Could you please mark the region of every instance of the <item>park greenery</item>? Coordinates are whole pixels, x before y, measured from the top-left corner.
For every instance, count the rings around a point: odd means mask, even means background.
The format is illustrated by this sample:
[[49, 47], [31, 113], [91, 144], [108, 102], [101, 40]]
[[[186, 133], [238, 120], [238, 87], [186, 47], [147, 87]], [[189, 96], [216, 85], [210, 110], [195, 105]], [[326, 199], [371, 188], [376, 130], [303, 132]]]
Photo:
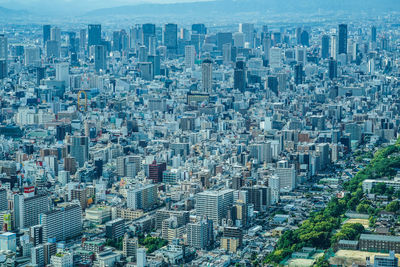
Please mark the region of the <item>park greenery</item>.
[[[364, 194], [362, 188], [362, 182], [366, 179], [393, 178], [397, 172], [396, 168], [400, 168], [400, 141], [398, 140], [395, 145], [390, 145], [377, 151], [366, 167], [361, 170], [347, 182], [342, 185], [347, 192], [343, 198], [333, 197], [322, 211], [315, 212], [296, 229], [284, 232], [278, 241], [275, 251], [265, 257], [264, 263], [269, 264], [278, 264], [288, 256], [304, 247], [314, 247], [320, 249], [327, 249], [336, 245], [340, 239], [355, 240], [364, 231], [364, 227], [360, 224], [341, 224], [345, 214], [348, 210], [364, 213], [367, 212], [374, 221], [377, 210], [371, 203], [364, 199]], [[393, 192], [394, 190], [384, 187], [383, 184], [373, 189], [375, 193], [381, 194], [381, 193], [397, 197], [397, 192]], [[400, 210], [400, 203], [397, 201], [391, 201], [386, 208], [387, 211], [396, 212]], [[316, 262], [315, 266], [325, 266], [325, 262], [321, 259]]]
[[144, 235], [140, 235], [138, 239], [138, 241], [140, 245], [145, 247], [146, 248], [148, 253], [151, 253], [167, 245], [168, 243], [168, 241], [161, 238], [153, 237], [151, 235], [147, 235], [145, 238]]

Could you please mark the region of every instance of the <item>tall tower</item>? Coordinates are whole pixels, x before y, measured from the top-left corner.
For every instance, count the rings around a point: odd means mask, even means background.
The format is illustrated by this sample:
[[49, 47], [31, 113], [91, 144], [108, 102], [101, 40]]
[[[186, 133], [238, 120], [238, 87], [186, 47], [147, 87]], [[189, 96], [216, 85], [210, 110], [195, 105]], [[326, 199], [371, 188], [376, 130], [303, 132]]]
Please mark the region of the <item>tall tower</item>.
[[50, 34], [51, 29], [51, 25], [43, 25], [43, 47], [46, 43], [46, 42], [50, 40], [50, 38], [51, 32]]
[[347, 24], [339, 24], [339, 46], [338, 53], [341, 54], [347, 54], [347, 41], [348, 35]]
[[192, 45], [187, 45], [189, 46], [185, 46], [185, 68], [192, 68], [194, 65], [195, 61], [195, 57], [196, 51], [194, 46]]
[[95, 68], [96, 72], [105, 71], [106, 71], [106, 51], [104, 46], [102, 45], [95, 45], [94, 51], [95, 57], [94, 55]]
[[202, 88], [204, 92], [211, 92], [212, 90], [212, 71], [213, 63], [211, 59], [205, 59], [202, 63]]
[[168, 23], [170, 24], [165, 24], [164, 30], [164, 34], [163, 38], [164, 44], [167, 48], [167, 51], [172, 54], [176, 54], [178, 46], [177, 37], [178, 31], [177, 24]]
[[91, 24], [89, 25], [88, 26], [88, 47], [92, 46], [93, 45], [100, 45], [101, 43], [101, 30], [102, 32], [101, 25], [99, 24]]
[[329, 41], [330, 39], [328, 35], [324, 35], [322, 36], [321, 45], [321, 58], [325, 59], [329, 57]]

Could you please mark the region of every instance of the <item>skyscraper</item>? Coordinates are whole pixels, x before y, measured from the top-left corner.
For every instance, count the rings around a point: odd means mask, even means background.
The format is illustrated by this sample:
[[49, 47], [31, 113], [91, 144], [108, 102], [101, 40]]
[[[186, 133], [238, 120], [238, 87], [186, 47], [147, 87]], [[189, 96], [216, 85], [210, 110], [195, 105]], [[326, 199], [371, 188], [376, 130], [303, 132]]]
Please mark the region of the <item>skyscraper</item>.
[[192, 45], [189, 45], [185, 46], [185, 68], [190, 68], [194, 67], [196, 52], [195, 47]]
[[75, 158], [77, 163], [79, 164], [79, 167], [82, 167], [84, 164], [89, 158], [89, 140], [87, 136], [72, 136], [71, 139], [71, 147], [70, 152], [71, 156]]
[[7, 60], [8, 58], [8, 42], [7, 38], [4, 34], [0, 34], [0, 59]]
[[329, 45], [330, 37], [328, 35], [324, 35], [322, 36], [321, 45], [321, 58], [325, 59], [329, 57]]
[[102, 29], [100, 24], [89, 24], [88, 27], [88, 47], [92, 46], [93, 45], [101, 45], [101, 39]]
[[101, 45], [95, 45], [94, 48], [94, 60], [96, 73], [101, 71], [105, 72], [107, 68], [106, 65], [106, 51], [105, 46]]
[[341, 54], [347, 54], [347, 41], [348, 35], [347, 24], [339, 24], [339, 38], [338, 53]]
[[333, 79], [337, 78], [337, 61], [332, 58], [329, 60], [329, 64], [328, 73], [329, 79], [333, 80]]
[[223, 45], [228, 43], [231, 44], [233, 39], [232, 38], [232, 33], [228, 32], [220, 32], [218, 33], [217, 34], [217, 44], [218, 50], [222, 51], [222, 49]]
[[22, 195], [16, 194], [14, 197], [14, 220], [16, 228], [24, 228], [36, 225], [39, 223], [39, 215], [50, 210], [49, 202], [49, 198], [45, 195], [38, 195], [31, 197], [26, 198]]
[[55, 28], [51, 28], [50, 33], [50, 40], [56, 41], [59, 42], [61, 41], [61, 29], [57, 27], [53, 27]]
[[51, 31], [51, 25], [43, 25], [43, 46], [45, 46], [47, 41], [51, 40], [50, 39]]
[[294, 74], [295, 84], [298, 85], [303, 83], [303, 66], [300, 62], [299, 64], [296, 64], [294, 70]]
[[143, 24], [142, 27], [142, 45], [146, 46], [149, 50], [149, 38], [151, 37], [155, 37], [156, 35], [155, 24], [151, 24], [147, 23], [149, 24]]
[[211, 59], [204, 59], [202, 63], [202, 90], [205, 92], [211, 92], [212, 90], [212, 75], [213, 63]]
[[177, 38], [178, 36], [178, 31], [177, 24], [168, 23], [170, 24], [165, 24], [164, 29], [163, 42], [164, 44], [167, 48], [167, 52], [170, 54], [176, 54], [178, 46]]
[[202, 219], [195, 223], [191, 223], [187, 224], [187, 239], [188, 245], [194, 248], [199, 249], [206, 249], [211, 246], [214, 240], [213, 229], [213, 221], [208, 219]]
[[246, 65], [244, 61], [237, 61], [236, 64], [234, 71], [234, 89], [236, 89], [242, 92], [244, 92], [246, 88], [247, 84], [246, 77]]
[[203, 35], [207, 34], [207, 29], [205, 25], [203, 24], [193, 24], [192, 27], [192, 32], [194, 33], [201, 34], [205, 34]]
[[248, 43], [250, 48], [253, 48], [254, 46], [254, 36], [255, 38], [254, 24], [248, 23], [243, 23], [239, 24], [239, 32], [243, 33], [245, 38], [245, 42]]
[[377, 30], [375, 26], [372, 26], [371, 29], [371, 40], [372, 42], [376, 42], [377, 32]]

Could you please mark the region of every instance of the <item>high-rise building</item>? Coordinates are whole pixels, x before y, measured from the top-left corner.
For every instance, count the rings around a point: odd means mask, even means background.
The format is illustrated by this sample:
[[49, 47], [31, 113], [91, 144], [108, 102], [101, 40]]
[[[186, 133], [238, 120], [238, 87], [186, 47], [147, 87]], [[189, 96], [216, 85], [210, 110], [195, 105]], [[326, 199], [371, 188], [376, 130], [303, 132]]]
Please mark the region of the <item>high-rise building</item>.
[[213, 221], [205, 218], [204, 218], [199, 221], [195, 223], [191, 223], [187, 224], [187, 239], [188, 245], [194, 248], [199, 249], [207, 249], [213, 244], [214, 240], [213, 225]]
[[324, 35], [322, 36], [321, 45], [321, 58], [325, 59], [329, 57], [329, 45], [330, 39], [329, 35]]
[[161, 163], [157, 163], [156, 161], [152, 161], [154, 162], [148, 166], [148, 171], [149, 169], [148, 175], [148, 179], [153, 180], [154, 183], [158, 183], [162, 182], [162, 174], [166, 169], [166, 164], [165, 162]]
[[60, 44], [58, 41], [54, 40], [50, 40], [46, 42], [46, 57], [51, 58], [59, 58], [60, 56]]
[[237, 32], [233, 34], [233, 41], [234, 47], [240, 48], [244, 48], [245, 44], [245, 37], [244, 33], [240, 32]]
[[294, 68], [294, 81], [296, 85], [302, 84], [303, 82], [303, 66], [300, 62], [299, 64], [296, 64]]
[[281, 48], [277, 47], [273, 47], [268, 51], [270, 51], [269, 56], [269, 64], [271, 68], [280, 68], [282, 65], [282, 52]]
[[347, 24], [339, 24], [339, 39], [338, 50], [338, 54], [347, 54], [347, 47], [348, 31]]
[[328, 73], [329, 79], [333, 80], [333, 79], [337, 78], [337, 61], [332, 58], [329, 60], [329, 64]]
[[86, 188], [76, 188], [71, 190], [71, 199], [74, 200], [78, 200], [81, 206], [82, 210], [85, 210], [87, 206], [87, 192]]
[[94, 60], [96, 73], [101, 71], [105, 72], [107, 69], [106, 57], [107, 57], [106, 53], [106, 49], [105, 46], [101, 45], [95, 45], [94, 48]]
[[62, 62], [64, 63], [57, 63], [55, 67], [56, 67], [56, 80], [64, 82], [66, 87], [69, 87], [70, 85], [69, 68], [69, 64], [66, 62]]
[[137, 251], [137, 267], [145, 267], [147, 266], [146, 255], [146, 249], [144, 248], [138, 248]]
[[177, 41], [178, 35], [178, 28], [177, 24], [168, 23], [170, 24], [165, 24], [164, 29], [163, 42], [165, 47], [166, 45], [167, 49], [167, 52], [172, 55], [177, 53], [178, 43], [178, 39]]
[[57, 246], [54, 239], [52, 238], [51, 237], [48, 241], [43, 244], [44, 258], [44, 265], [46, 266], [51, 263], [51, 258], [54, 254], [55, 256], [57, 251]]
[[254, 41], [255, 35], [254, 24], [250, 23], [243, 23], [239, 24], [239, 32], [243, 33], [245, 38], [245, 43], [248, 43], [249, 47], [252, 48], [254, 47]]
[[3, 59], [0, 59], [0, 79], [3, 79], [7, 77], [8, 75], [8, 71], [7, 60]]
[[3, 251], [11, 251], [16, 252], [16, 233], [6, 232], [1, 234], [0, 235], [0, 250]]
[[61, 29], [57, 27], [53, 27], [55, 28], [51, 28], [50, 33], [50, 40], [54, 41], [61, 42]]
[[196, 53], [195, 46], [193, 45], [189, 45], [185, 46], [185, 68], [190, 69], [192, 69], [193, 68], [195, 63]]
[[8, 205], [7, 194], [7, 190], [4, 188], [0, 188], [0, 211], [8, 210]]
[[70, 154], [76, 161], [79, 165], [79, 167], [85, 166], [84, 165], [84, 164], [89, 158], [89, 140], [87, 136], [72, 136], [71, 139], [71, 143]]
[[25, 47], [25, 66], [32, 66], [39, 67], [40, 65], [40, 48], [35, 46], [30, 46], [32, 47]]
[[377, 30], [375, 26], [372, 26], [371, 29], [371, 40], [372, 42], [376, 42], [377, 36]]
[[221, 32], [217, 33], [217, 46], [218, 50], [222, 51], [222, 49], [223, 45], [228, 43], [231, 44], [232, 44], [233, 37], [232, 39], [232, 33], [228, 32]]
[[50, 40], [51, 36], [51, 25], [43, 25], [43, 47], [46, 43], [46, 42]]
[[287, 161], [282, 160], [277, 163], [277, 167], [275, 171], [275, 173], [279, 178], [280, 190], [283, 191], [291, 191], [296, 188], [296, 171], [294, 167], [294, 165], [290, 166], [289, 165]]
[[88, 47], [95, 45], [101, 45], [102, 43], [102, 39], [101, 37], [102, 33], [102, 29], [100, 24], [89, 24], [88, 27]]
[[50, 208], [48, 196], [46, 195], [38, 195], [31, 197], [26, 198], [22, 195], [16, 194], [14, 196], [14, 220], [16, 228], [25, 228], [33, 226], [39, 224], [39, 215], [43, 213], [48, 212]]
[[39, 267], [43, 267], [44, 265], [44, 249], [43, 245], [39, 245], [34, 247], [31, 249], [31, 260], [32, 264], [34, 264]]
[[141, 209], [147, 210], [148, 209], [152, 207], [156, 204], [157, 204], [158, 197], [157, 192], [157, 185], [153, 184], [148, 184], [150, 185], [147, 185], [128, 190], [127, 195], [127, 207], [134, 210]]
[[301, 45], [304, 46], [309, 46], [309, 37], [310, 39], [308, 31], [303, 30], [301, 34]]
[[85, 51], [87, 46], [86, 45], [87, 39], [86, 41], [87, 37], [87, 34], [86, 29], [81, 29], [79, 32], [79, 42], [80, 50]]
[[82, 230], [82, 211], [80, 205], [74, 204], [67, 205], [68, 206], [41, 214], [39, 222], [43, 227], [43, 240], [48, 240], [49, 238], [53, 238], [57, 241], [64, 241], [80, 235]]
[[213, 68], [213, 63], [211, 59], [204, 59], [202, 63], [202, 91], [205, 92], [211, 92], [212, 90], [213, 76], [212, 78]]
[[202, 34], [204, 35], [207, 34], [207, 29], [205, 25], [203, 24], [193, 24], [192, 27], [192, 31], [193, 33]]
[[7, 64], [8, 56], [8, 42], [7, 38], [4, 34], [0, 34], [0, 79], [2, 79], [8, 76], [8, 62]]
[[29, 229], [29, 234], [30, 242], [34, 245], [32, 246], [37, 246], [43, 243], [43, 227], [40, 225], [34, 225], [36, 226], [31, 226]]
[[214, 225], [218, 225], [221, 223], [222, 219], [226, 218], [227, 210], [232, 206], [233, 202], [233, 190], [229, 189], [218, 191], [204, 191], [196, 194], [196, 215], [202, 217], [206, 217], [213, 221]]
[[223, 55], [223, 63], [227, 65], [231, 63], [232, 61], [232, 45], [230, 44], [224, 44], [223, 47], [223, 51], [222, 49]]
[[155, 24], [151, 24], [147, 23], [149, 24], [143, 24], [142, 27], [142, 45], [146, 46], [148, 50], [150, 48], [149, 41], [150, 37], [155, 37], [156, 35], [156, 29]]

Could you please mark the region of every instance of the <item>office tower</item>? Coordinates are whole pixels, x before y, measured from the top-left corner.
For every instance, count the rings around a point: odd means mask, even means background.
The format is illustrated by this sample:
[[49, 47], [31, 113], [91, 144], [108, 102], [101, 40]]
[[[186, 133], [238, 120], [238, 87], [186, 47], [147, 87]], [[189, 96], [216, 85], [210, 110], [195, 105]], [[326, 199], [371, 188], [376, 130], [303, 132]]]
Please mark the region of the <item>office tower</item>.
[[394, 267], [398, 266], [398, 259], [395, 255], [395, 253], [394, 251], [390, 251], [389, 254], [389, 256], [377, 255], [374, 256], [374, 267]]
[[237, 32], [233, 34], [233, 39], [234, 47], [240, 48], [244, 48], [245, 44], [245, 37], [244, 33], [241, 32]]
[[243, 23], [239, 24], [239, 32], [243, 33], [245, 38], [245, 43], [248, 43], [250, 48], [253, 48], [254, 46], [254, 41], [255, 35], [254, 24], [248, 23]]
[[136, 50], [139, 45], [142, 41], [142, 29], [141, 25], [137, 24], [129, 29], [129, 48], [132, 49]]
[[262, 41], [263, 55], [263, 60], [269, 62], [270, 62], [270, 58], [271, 40], [269, 34], [267, 34], [263, 37]]
[[8, 205], [7, 194], [7, 190], [4, 188], [0, 188], [0, 211], [8, 210]]
[[155, 205], [157, 204], [158, 200], [157, 189], [157, 185], [153, 184], [148, 184], [150, 185], [147, 185], [131, 189], [127, 191], [127, 207], [134, 210], [140, 209], [147, 210], [151, 208]]
[[138, 248], [137, 251], [137, 267], [145, 267], [147, 266], [146, 257], [146, 249], [144, 248]]
[[309, 33], [307, 31], [303, 30], [301, 34], [301, 42], [300, 42], [302, 46], [309, 46]]
[[375, 26], [372, 26], [371, 29], [371, 40], [372, 42], [376, 42], [377, 36], [377, 30]]
[[319, 154], [320, 158], [320, 170], [323, 170], [328, 167], [329, 164], [330, 166], [330, 159], [329, 155], [330, 153], [329, 144], [327, 143], [321, 143], [323, 144], [318, 144], [316, 148], [316, 152]]
[[6, 232], [1, 234], [0, 235], [0, 250], [3, 251], [11, 251], [16, 252], [16, 233]]
[[295, 51], [295, 58], [298, 64], [299, 63], [303, 63], [301, 64], [305, 65], [307, 61], [307, 51], [306, 47], [300, 46], [296, 46]]
[[43, 245], [38, 245], [40, 246], [33, 247], [31, 250], [31, 262], [39, 267], [44, 267], [44, 249]]
[[272, 92], [276, 95], [280, 94], [279, 93], [278, 86], [279, 85], [277, 76], [268, 76], [266, 81], [268, 90]]
[[72, 136], [71, 138], [71, 142], [70, 155], [75, 158], [76, 161], [79, 165], [79, 167], [83, 167], [85, 162], [88, 161], [89, 157], [89, 140], [87, 136]]
[[147, 47], [143, 45], [144, 46], [140, 46], [138, 50], [138, 61], [141, 62], [147, 62], [148, 50], [148, 48]]
[[147, 51], [149, 55], [155, 56], [157, 53], [157, 44], [158, 42], [157, 37], [153, 36], [150, 36], [149, 39], [148, 51]]
[[192, 27], [192, 31], [193, 33], [202, 34], [204, 35], [207, 34], [207, 29], [205, 25], [203, 24], [193, 24]]
[[299, 45], [301, 44], [301, 38], [302, 28], [298, 27], [299, 28], [296, 28], [295, 32], [296, 44]]
[[204, 191], [200, 193], [196, 194], [196, 215], [201, 217], [205, 216], [212, 220], [215, 225], [219, 225], [221, 223], [222, 219], [226, 218], [227, 210], [232, 206], [233, 202], [233, 190], [229, 189], [218, 191]]
[[74, 200], [78, 200], [83, 211], [84, 210], [85, 210], [87, 206], [87, 192], [86, 188], [76, 188], [71, 190], [71, 199]]
[[271, 68], [278, 68], [282, 66], [282, 52], [281, 48], [276, 47], [272, 47], [270, 50], [270, 52], [269, 63]]
[[59, 58], [60, 56], [60, 44], [58, 41], [54, 40], [50, 40], [46, 42], [46, 57], [51, 58]]
[[166, 163], [159, 163], [158, 165], [156, 161], [152, 161], [154, 162], [148, 166], [149, 170], [148, 175], [148, 179], [153, 180], [154, 183], [158, 183], [162, 182], [162, 174], [166, 169]]
[[96, 72], [104, 72], [107, 70], [106, 55], [106, 50], [105, 46], [101, 45], [95, 45], [94, 48], [94, 58], [95, 68]]
[[43, 243], [43, 227], [40, 225], [34, 225], [36, 226], [31, 226], [29, 229], [29, 241], [34, 245], [32, 246], [37, 246]]
[[25, 47], [25, 66], [36, 66], [36, 67], [40, 66], [40, 51], [39, 47]]
[[287, 87], [288, 75], [287, 73], [279, 73], [277, 74], [278, 84], [278, 92], [282, 92], [286, 90]]
[[232, 61], [232, 52], [231, 54], [232, 50], [232, 45], [230, 44], [224, 44], [223, 47], [223, 63], [226, 64], [226, 65], [231, 63]]
[[36, 85], [40, 85], [41, 80], [45, 78], [45, 70], [47, 70], [43, 67], [37, 67], [35, 68], [36, 70]]
[[134, 261], [136, 258], [136, 252], [139, 247], [138, 246], [138, 240], [135, 236], [135, 238], [129, 238], [129, 234], [125, 234], [123, 240], [123, 253], [124, 257], [133, 257]]
[[149, 50], [149, 38], [151, 37], [155, 37], [156, 35], [156, 29], [155, 24], [143, 24], [142, 27], [142, 45], [146, 46]]
[[300, 62], [300, 64], [296, 64], [294, 68], [294, 80], [296, 85], [302, 84], [304, 79], [303, 76], [303, 66]]
[[331, 57], [336, 60], [337, 58], [337, 37], [336, 35], [332, 35], [331, 37], [330, 44], [330, 57]]
[[77, 236], [81, 234], [82, 228], [82, 211], [80, 205], [74, 204], [67, 205], [68, 206], [41, 214], [39, 222], [43, 227], [43, 240], [48, 240], [49, 238], [53, 238], [57, 241], [64, 241]]
[[240, 92], [244, 92], [247, 86], [247, 71], [245, 62], [240, 60], [241, 61], [237, 61], [235, 66], [234, 73], [234, 83], [233, 88], [239, 90]]
[[61, 81], [63, 81], [66, 87], [69, 87], [70, 85], [69, 68], [69, 64], [66, 62], [62, 62], [64, 63], [57, 63], [55, 67], [56, 67], [56, 80]]
[[188, 245], [194, 248], [199, 249], [205, 249], [210, 248], [214, 241], [213, 225], [213, 221], [205, 218], [202, 218], [201, 220], [195, 223], [191, 223], [187, 224], [187, 239]]
[[51, 36], [51, 25], [43, 25], [43, 47], [46, 43], [46, 42], [50, 40]]
[[112, 45], [112, 50], [115, 51], [121, 51], [122, 42], [121, 37], [121, 31], [115, 31], [113, 32]]
[[329, 59], [329, 64], [328, 73], [329, 79], [333, 80], [333, 79], [337, 78], [337, 61], [332, 58]]
[[194, 67], [196, 55], [196, 51], [194, 46], [192, 45], [189, 45], [185, 46], [185, 68], [189, 68], [192, 69]]
[[168, 53], [173, 55], [177, 53], [178, 43], [177, 39], [178, 35], [178, 29], [177, 24], [168, 23], [170, 24], [165, 24], [164, 28], [163, 43], [167, 48], [167, 51]]
[[24, 198], [24, 195], [14, 194], [14, 220], [16, 228], [25, 228], [39, 224], [39, 215], [45, 212], [48, 212], [50, 208], [49, 203], [49, 198], [45, 195], [38, 195], [31, 197]]
[[55, 28], [51, 28], [50, 33], [50, 40], [54, 41], [61, 42], [61, 29], [57, 27], [53, 27]]
[[205, 92], [212, 92], [212, 87], [213, 79], [212, 75], [213, 71], [213, 63], [211, 59], [204, 59], [202, 63], [202, 91]]
[[102, 37], [101, 39], [102, 32], [101, 25], [99, 24], [89, 24], [88, 27], [88, 47], [95, 45], [101, 45], [102, 43]]
[[117, 218], [117, 219], [107, 222], [105, 226], [106, 226], [105, 237], [109, 239], [117, 239], [123, 236], [124, 236], [125, 230], [125, 220], [121, 218]]
[[231, 44], [232, 44], [232, 33], [228, 32], [221, 32], [217, 33], [217, 46], [218, 50], [222, 51], [222, 49], [223, 45], [228, 43]]
[[51, 256], [51, 260], [50, 262], [52, 266], [57, 267], [72, 267], [74, 266], [73, 255], [72, 253], [66, 252], [62, 251], [64, 252], [59, 252], [55, 255], [53, 255]]
[[329, 47], [330, 37], [328, 35], [324, 35], [322, 36], [321, 45], [321, 58], [325, 59], [329, 57]]
[[8, 75], [8, 73], [7, 60], [3, 59], [0, 59], [0, 79], [3, 79], [7, 77]]
[[284, 160], [277, 162], [277, 167], [275, 171], [276, 176], [280, 177], [279, 178], [280, 187], [280, 191], [291, 191], [296, 188], [296, 171], [293, 164], [290, 168], [288, 162]]
[[86, 50], [87, 34], [86, 29], [81, 29], [79, 32], [79, 43], [80, 49], [81, 51], [85, 51]]
[[153, 70], [154, 70], [153, 65], [151, 62], [139, 62], [138, 65], [138, 69], [141, 75], [141, 78], [144, 80], [150, 81], [154, 79], [154, 75]]
[[347, 24], [339, 24], [339, 39], [338, 50], [338, 54], [346, 54], [347, 52], [347, 45], [348, 33]]

